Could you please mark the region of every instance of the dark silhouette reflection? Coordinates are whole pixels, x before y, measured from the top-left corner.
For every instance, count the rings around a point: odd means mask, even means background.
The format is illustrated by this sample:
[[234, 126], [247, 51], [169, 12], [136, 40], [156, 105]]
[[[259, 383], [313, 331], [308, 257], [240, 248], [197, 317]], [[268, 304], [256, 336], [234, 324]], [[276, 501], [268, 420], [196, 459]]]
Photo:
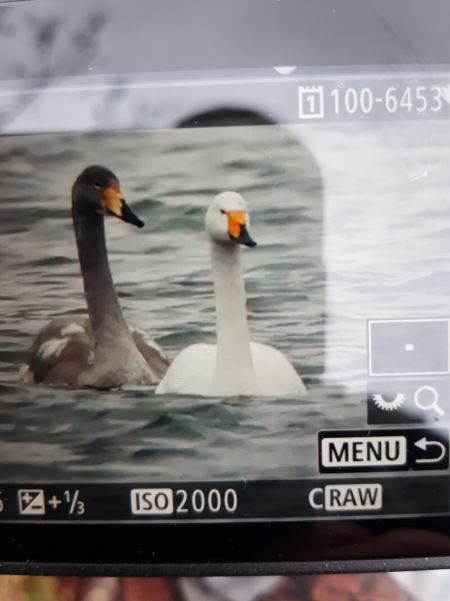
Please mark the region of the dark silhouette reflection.
[[[298, 336], [292, 345], [309, 349], [301, 355], [300, 374], [308, 385], [312, 385], [324, 370], [324, 352], [326, 319], [324, 302], [326, 286], [322, 255], [323, 239], [323, 216], [322, 179], [319, 165], [313, 155], [300, 139], [296, 138], [286, 129], [261, 112], [246, 108], [221, 106], [186, 117], [178, 123], [178, 128], [188, 129], [241, 127], [240, 140], [245, 147], [264, 128], [266, 135], [262, 145], [252, 147], [251, 163], [254, 168], [255, 180], [244, 189], [239, 189], [249, 200], [253, 222], [258, 223], [258, 204], [261, 189], [273, 198], [273, 210], [268, 217], [265, 227], [271, 229], [275, 228], [280, 235], [278, 242], [291, 244], [294, 258], [283, 276], [295, 281], [296, 293], [293, 297], [292, 332], [297, 331]], [[203, 161], [207, 164], [221, 163], [220, 145], [213, 151], [207, 148]], [[291, 241], [284, 240], [283, 227], [294, 220], [297, 224], [297, 234]], [[238, 170], [249, 163], [242, 160], [240, 147], [236, 145], [234, 162], [228, 168]], [[283, 262], [275, 247], [270, 258], [271, 270], [277, 271], [277, 262]], [[225, 174], [217, 183], [217, 191], [230, 188], [230, 181]], [[250, 294], [248, 309], [258, 317], [257, 298], [253, 302]], [[311, 284], [309, 289], [302, 284], [302, 276], [307, 271]], [[277, 171], [277, 184], [266, 179], [266, 174]], [[285, 206], [287, 195], [291, 200], [289, 207]], [[286, 283], [286, 294], [292, 288]], [[222, 135], [226, 145], [226, 129]], [[252, 292], [251, 278], [247, 285]], [[279, 292], [283, 295], [283, 280]], [[264, 310], [261, 310], [261, 320], [264, 320]], [[282, 315], [283, 309], [278, 307], [278, 313]], [[269, 278], [274, 274], [268, 273]]]
[[[7, 6], [0, 6], [0, 81], [5, 79], [15, 81], [14, 85], [7, 87], [8, 96], [0, 102], [0, 131], [7, 125], [19, 117], [37, 101], [45, 90], [66, 73], [93, 74], [93, 63], [102, 64], [100, 57], [107, 20], [107, 10], [83, 3], [84, 9], [72, 21], [51, 2], [36, 2], [23, 7]], [[115, 96], [109, 93], [108, 100], [111, 104]]]
[[251, 109], [244, 109], [221, 107], [187, 117], [178, 123], [178, 128], [214, 127], [240, 126], [245, 125], [249, 126], [270, 125], [275, 125], [275, 122], [264, 115]]
[[0, 79], [18, 79], [38, 81], [46, 78], [53, 80], [68, 73], [78, 74], [91, 73], [93, 63], [101, 62], [100, 56], [108, 14], [106, 6], [81, 3], [82, 10], [72, 15], [72, 19], [68, 18], [69, 14], [51, 2], [37, 2], [19, 6], [0, 6], [0, 32], [3, 38], [0, 44], [5, 50], [9, 48], [9, 53], [0, 60]]

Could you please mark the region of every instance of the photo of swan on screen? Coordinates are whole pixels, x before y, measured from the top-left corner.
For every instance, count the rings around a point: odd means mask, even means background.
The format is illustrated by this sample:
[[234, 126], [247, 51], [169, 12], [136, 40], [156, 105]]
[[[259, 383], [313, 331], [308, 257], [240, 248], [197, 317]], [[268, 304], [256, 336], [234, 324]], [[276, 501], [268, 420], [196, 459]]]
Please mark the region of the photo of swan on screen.
[[64, 134], [0, 137], [0, 241], [2, 257], [2, 289], [0, 293], [0, 481], [36, 481], [36, 468], [42, 466], [42, 481], [138, 481], [296, 478], [317, 476], [316, 442], [319, 429], [365, 427], [367, 422], [368, 320], [427, 319], [446, 316], [450, 279], [445, 276], [450, 253], [448, 184], [449, 136], [441, 122], [384, 124], [253, 125], [99, 134]]

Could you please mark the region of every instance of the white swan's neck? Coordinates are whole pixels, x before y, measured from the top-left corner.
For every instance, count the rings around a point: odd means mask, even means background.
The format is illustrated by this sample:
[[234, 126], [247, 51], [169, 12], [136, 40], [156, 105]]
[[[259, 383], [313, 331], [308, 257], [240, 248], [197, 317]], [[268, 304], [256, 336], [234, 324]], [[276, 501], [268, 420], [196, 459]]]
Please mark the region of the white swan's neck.
[[241, 250], [239, 244], [221, 244], [211, 240], [211, 261], [214, 285], [216, 309], [217, 352], [216, 369], [213, 379], [212, 393], [219, 394], [255, 394], [257, 389], [250, 345], [250, 338], [247, 320], [246, 298], [241, 265]]

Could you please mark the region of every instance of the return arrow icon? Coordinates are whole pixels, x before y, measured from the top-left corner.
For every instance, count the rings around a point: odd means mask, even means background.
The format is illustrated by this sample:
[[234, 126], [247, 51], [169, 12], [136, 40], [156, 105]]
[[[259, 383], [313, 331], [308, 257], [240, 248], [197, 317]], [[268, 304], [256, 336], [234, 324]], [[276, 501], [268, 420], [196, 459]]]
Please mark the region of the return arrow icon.
[[426, 439], [428, 438], [424, 437], [413, 444], [422, 450], [426, 451], [430, 448], [435, 447], [439, 449], [439, 456], [432, 458], [416, 459], [416, 463], [437, 463], [441, 461], [445, 456], [447, 451], [445, 445], [438, 441], [431, 441]]

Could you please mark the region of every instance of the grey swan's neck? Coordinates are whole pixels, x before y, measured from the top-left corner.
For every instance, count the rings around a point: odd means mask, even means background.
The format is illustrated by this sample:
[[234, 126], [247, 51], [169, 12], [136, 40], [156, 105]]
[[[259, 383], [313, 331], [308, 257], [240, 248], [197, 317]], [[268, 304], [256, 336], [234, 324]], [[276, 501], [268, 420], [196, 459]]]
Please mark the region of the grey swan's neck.
[[72, 212], [79, 259], [84, 285], [85, 296], [87, 304], [89, 317], [94, 337], [97, 344], [101, 344], [105, 335], [110, 339], [111, 327], [115, 335], [128, 335], [128, 329], [122, 313], [109, 266], [105, 239], [104, 218], [101, 214], [82, 215], [74, 206]]
[[147, 363], [137, 348], [123, 316], [109, 266], [105, 238], [104, 215], [92, 213], [87, 215], [80, 212], [75, 203], [72, 208], [72, 213], [80, 265], [83, 279], [86, 302], [95, 345], [93, 365], [80, 375], [80, 385], [104, 388], [116, 387], [125, 384], [149, 384], [153, 382], [153, 376]]

